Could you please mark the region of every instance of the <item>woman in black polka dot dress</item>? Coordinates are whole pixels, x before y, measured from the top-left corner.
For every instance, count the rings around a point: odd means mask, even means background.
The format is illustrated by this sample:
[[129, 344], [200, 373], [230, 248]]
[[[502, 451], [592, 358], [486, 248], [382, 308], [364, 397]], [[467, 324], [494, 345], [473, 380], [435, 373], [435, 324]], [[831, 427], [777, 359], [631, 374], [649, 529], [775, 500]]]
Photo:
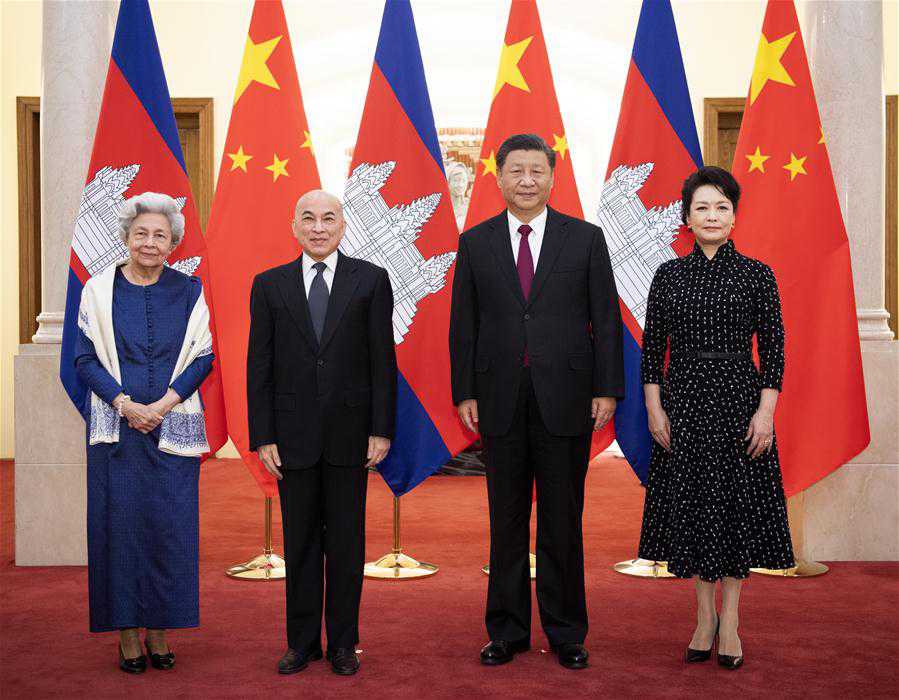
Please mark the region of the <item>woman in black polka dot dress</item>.
[[[794, 562], [772, 420], [784, 370], [784, 333], [776, 280], [769, 266], [740, 254], [729, 239], [741, 190], [731, 174], [719, 168], [705, 166], [685, 180], [682, 195], [684, 221], [697, 237], [692, 254], [660, 265], [650, 288], [643, 342], [642, 371], [650, 431], [655, 441], [646, 492], [639, 557], [668, 562], [669, 571], [682, 578], [694, 578], [698, 605], [697, 625], [685, 657], [688, 662], [708, 660], [718, 634], [718, 661], [727, 668], [738, 668], [744, 659], [737, 631], [740, 588], [751, 567], [789, 568]], [[715, 608], [716, 582], [721, 581], [722, 601], [720, 617]], [[752, 359], [752, 336], [757, 338], [760, 367]], [[668, 369], [664, 370], [666, 350], [670, 350]]]

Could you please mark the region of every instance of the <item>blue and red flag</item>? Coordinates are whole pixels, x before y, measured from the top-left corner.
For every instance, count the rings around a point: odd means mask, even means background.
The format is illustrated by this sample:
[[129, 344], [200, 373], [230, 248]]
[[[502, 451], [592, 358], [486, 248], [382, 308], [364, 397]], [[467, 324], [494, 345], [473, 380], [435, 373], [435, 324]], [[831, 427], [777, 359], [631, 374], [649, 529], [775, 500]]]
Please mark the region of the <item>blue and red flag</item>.
[[380, 465], [380, 473], [397, 497], [409, 491], [470, 443], [458, 419], [451, 398], [449, 362], [445, 341], [448, 336], [452, 268], [458, 244], [458, 231], [448, 191], [411, 7], [408, 0], [386, 1], [367, 97], [345, 192], [344, 211], [348, 227], [340, 247], [343, 253], [368, 260], [388, 271], [394, 294], [393, 328], [399, 369], [396, 437], [387, 458]]
[[[149, 190], [169, 194], [180, 203], [185, 220], [185, 235], [169, 261], [174, 268], [203, 278], [207, 302], [213, 312], [206, 279], [205, 245], [185, 165], [152, 20], [147, 0], [121, 0], [112, 50], [90, 164], [75, 226], [71, 252], [61, 354], [60, 379], [77, 409], [85, 415], [87, 390], [77, 377], [73, 361], [78, 330], [77, 317], [83, 286], [89, 278], [127, 256], [127, 250], [119, 238], [117, 215], [121, 202], [132, 196]], [[200, 389], [206, 413], [207, 437], [213, 453], [227, 440], [219, 374], [216, 366]]]
[[680, 189], [685, 178], [703, 164], [670, 0], [643, 0], [615, 137], [597, 214], [607, 242], [620, 300], [624, 329], [625, 399], [619, 403], [615, 416], [615, 433], [619, 446], [642, 484], [647, 479], [652, 442], [648, 427], [640, 369], [643, 328], [649, 287], [656, 269], [664, 261], [689, 252], [693, 240], [681, 225]]

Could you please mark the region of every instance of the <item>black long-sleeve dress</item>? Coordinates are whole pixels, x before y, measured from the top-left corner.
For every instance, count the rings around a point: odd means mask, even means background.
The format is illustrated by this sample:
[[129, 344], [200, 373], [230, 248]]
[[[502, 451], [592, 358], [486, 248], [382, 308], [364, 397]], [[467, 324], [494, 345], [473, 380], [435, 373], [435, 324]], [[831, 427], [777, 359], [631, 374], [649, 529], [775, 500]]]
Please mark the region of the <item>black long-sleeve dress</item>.
[[[668, 563], [669, 571], [680, 577], [698, 576], [710, 582], [725, 577], [746, 578], [751, 567], [780, 569], [794, 566], [776, 439], [771, 450], [752, 461], [747, 454], [744, 438], [764, 388], [781, 389], [784, 361], [784, 333], [777, 283], [769, 266], [740, 254], [729, 241], [709, 260], [697, 245], [690, 255], [664, 263], [657, 271], [649, 293], [641, 369], [643, 383], [661, 384], [661, 400], [671, 424], [671, 452], [654, 443], [646, 491], [639, 557]], [[752, 360], [752, 335], [758, 338], [759, 369]], [[663, 364], [670, 340], [670, 361], [666, 372]]]

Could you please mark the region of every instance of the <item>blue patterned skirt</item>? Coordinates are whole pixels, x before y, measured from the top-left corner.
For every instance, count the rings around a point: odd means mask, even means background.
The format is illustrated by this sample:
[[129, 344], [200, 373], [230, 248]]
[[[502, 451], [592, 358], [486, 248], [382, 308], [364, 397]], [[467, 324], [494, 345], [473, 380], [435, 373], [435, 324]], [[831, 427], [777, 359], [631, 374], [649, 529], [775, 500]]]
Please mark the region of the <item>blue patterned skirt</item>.
[[92, 633], [136, 627], [159, 629], [194, 627], [199, 625], [198, 582], [198, 499], [199, 458], [177, 456], [161, 452], [157, 447], [157, 431], [144, 435], [121, 421], [119, 443], [87, 446], [87, 513], [90, 625]]

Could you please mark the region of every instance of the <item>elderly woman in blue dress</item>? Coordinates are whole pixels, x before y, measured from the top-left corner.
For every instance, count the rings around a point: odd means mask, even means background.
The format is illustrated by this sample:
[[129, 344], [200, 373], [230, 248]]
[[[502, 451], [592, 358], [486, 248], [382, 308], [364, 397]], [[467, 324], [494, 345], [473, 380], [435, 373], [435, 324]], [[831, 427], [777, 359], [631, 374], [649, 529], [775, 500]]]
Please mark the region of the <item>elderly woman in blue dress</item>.
[[184, 236], [184, 218], [174, 198], [149, 191], [125, 201], [119, 215], [120, 234], [130, 256], [91, 278], [84, 287], [79, 312], [79, 339], [74, 361], [80, 378], [86, 384], [88, 528], [90, 631], [120, 631], [119, 667], [127, 673], [142, 673], [148, 662], [141, 645], [140, 629], [146, 629], [144, 644], [154, 669], [172, 669], [175, 660], [164, 635], [167, 629], [198, 626], [198, 484], [200, 456], [209, 450], [198, 389], [211, 370], [213, 359], [208, 309], [204, 301], [200, 280], [165, 266], [165, 261]]

